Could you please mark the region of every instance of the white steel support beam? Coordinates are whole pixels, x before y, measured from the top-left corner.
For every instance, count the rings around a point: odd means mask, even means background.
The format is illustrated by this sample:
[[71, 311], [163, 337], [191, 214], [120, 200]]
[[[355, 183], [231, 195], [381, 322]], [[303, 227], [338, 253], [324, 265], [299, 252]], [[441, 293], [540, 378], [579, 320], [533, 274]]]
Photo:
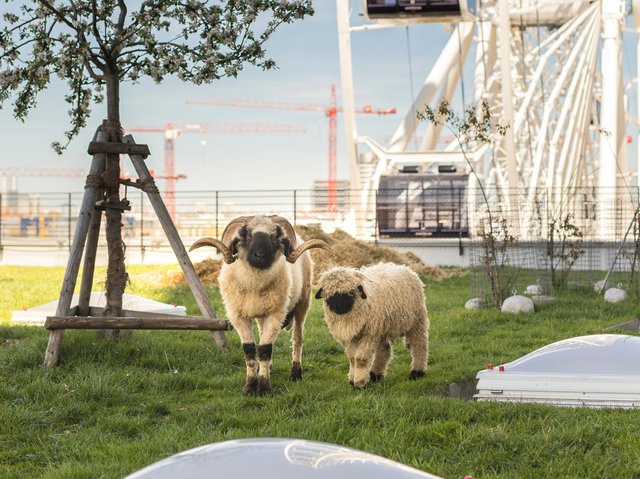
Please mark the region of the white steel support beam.
[[353, 81], [351, 47], [349, 9], [349, 4], [348, 0], [336, 0], [338, 36], [341, 82], [342, 105], [345, 136], [345, 141], [350, 183], [350, 188], [356, 190], [361, 189], [357, 160], [357, 152], [355, 140], [357, 135], [355, 124], [354, 90]]
[[603, 239], [607, 237], [610, 231], [613, 218], [612, 203], [615, 198], [615, 193], [617, 172], [618, 140], [619, 136], [618, 127], [619, 118], [618, 114], [621, 77], [621, 23], [623, 16], [624, 3], [620, 0], [602, 0], [602, 11], [603, 33], [601, 57], [602, 91], [600, 117], [601, 132], [600, 137], [598, 183], [601, 195], [598, 205], [599, 231]]
[[508, 186], [513, 191], [517, 190], [519, 177], [517, 169], [513, 125], [514, 125], [513, 102], [513, 95], [511, 73], [512, 68], [511, 55], [511, 26], [509, 14], [508, 0], [498, 0], [498, 29], [499, 51], [501, 71], [502, 117], [502, 121], [511, 126], [507, 130], [504, 139], [503, 146], [506, 165]]
[[460, 22], [453, 30], [446, 45], [432, 69], [402, 122], [397, 129], [389, 143], [388, 150], [398, 152], [406, 150], [407, 145], [414, 134], [417, 126], [416, 112], [422, 112], [426, 106], [432, 101], [439, 87], [445, 80], [450, 71], [454, 68], [459, 61], [459, 53], [462, 48], [461, 43], [470, 41], [473, 34], [473, 22]]
[[[636, 36], [636, 106], [636, 115], [637, 119], [640, 119], [640, 0], [632, 0], [632, 15]], [[636, 162], [636, 186], [640, 188], [640, 125], [636, 125], [639, 134], [636, 137], [636, 143], [637, 153]]]
[[[442, 90], [438, 103], [445, 101], [451, 104], [454, 95], [461, 78], [462, 72], [472, 41], [472, 35], [468, 35], [462, 39], [458, 60], [454, 64], [447, 77], [446, 82]], [[435, 149], [443, 127], [442, 125], [428, 124], [423, 140], [421, 144], [420, 151], [426, 151]], [[467, 108], [467, 105], [463, 105], [463, 110]]]

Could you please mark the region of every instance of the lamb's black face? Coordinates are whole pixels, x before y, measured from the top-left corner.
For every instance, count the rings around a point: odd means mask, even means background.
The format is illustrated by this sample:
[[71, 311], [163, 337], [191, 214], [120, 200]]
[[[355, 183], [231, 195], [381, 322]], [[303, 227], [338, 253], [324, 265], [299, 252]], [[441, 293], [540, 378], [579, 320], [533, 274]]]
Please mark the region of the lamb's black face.
[[355, 301], [355, 293], [335, 293], [325, 299], [327, 305], [331, 311], [337, 314], [341, 315], [349, 313], [352, 309]]
[[242, 239], [246, 241], [247, 259], [248, 263], [253, 267], [260, 269], [268, 269], [273, 263], [276, 258], [280, 246], [280, 242], [266, 233], [262, 232], [257, 232]]

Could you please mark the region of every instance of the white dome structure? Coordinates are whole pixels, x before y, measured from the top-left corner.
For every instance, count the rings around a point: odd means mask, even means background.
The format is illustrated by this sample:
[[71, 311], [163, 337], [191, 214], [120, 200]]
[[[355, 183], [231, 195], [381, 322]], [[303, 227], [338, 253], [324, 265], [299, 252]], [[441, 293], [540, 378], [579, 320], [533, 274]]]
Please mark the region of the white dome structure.
[[602, 334], [570, 338], [548, 345], [500, 367], [485, 369], [477, 374], [477, 393], [473, 398], [480, 400], [522, 402], [533, 402], [564, 406], [609, 407], [631, 408], [640, 407], [640, 337], [611, 334]]
[[267, 479], [298, 479], [302, 478], [335, 479], [349, 479], [363, 477], [370, 479], [380, 479], [392, 477], [396, 479], [440, 479], [435, 476], [385, 458], [354, 449], [321, 442], [295, 439], [253, 438], [214, 443], [185, 451], [153, 464], [132, 474], [124, 479], [207, 479], [217, 477], [227, 477], [237, 479], [252, 479], [256, 477]]

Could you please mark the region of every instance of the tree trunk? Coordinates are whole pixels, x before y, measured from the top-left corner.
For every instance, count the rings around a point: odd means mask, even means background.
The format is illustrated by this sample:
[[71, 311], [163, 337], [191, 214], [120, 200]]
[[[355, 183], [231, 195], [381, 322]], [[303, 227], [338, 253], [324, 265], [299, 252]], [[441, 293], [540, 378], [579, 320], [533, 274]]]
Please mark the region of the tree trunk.
[[[105, 188], [105, 203], [107, 207], [105, 211], [106, 223], [106, 237], [108, 252], [108, 263], [105, 287], [106, 291], [106, 301], [105, 316], [122, 316], [122, 298], [128, 279], [124, 260], [125, 256], [125, 246], [122, 239], [122, 210], [108, 207], [119, 202], [120, 198], [119, 194], [120, 188], [119, 180], [120, 176], [120, 159], [118, 154], [107, 155], [105, 171], [103, 177]], [[108, 113], [106, 126], [110, 134], [110, 141], [119, 142], [123, 139], [120, 122], [119, 103], [119, 79], [117, 73], [106, 73], [106, 85], [107, 107]], [[112, 330], [110, 335], [117, 336], [117, 330]]]

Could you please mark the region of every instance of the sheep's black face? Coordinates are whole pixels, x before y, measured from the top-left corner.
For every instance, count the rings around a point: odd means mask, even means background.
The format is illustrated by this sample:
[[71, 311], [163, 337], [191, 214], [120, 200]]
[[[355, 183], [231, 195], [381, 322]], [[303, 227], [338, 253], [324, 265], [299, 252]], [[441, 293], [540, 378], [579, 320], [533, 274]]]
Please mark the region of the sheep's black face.
[[335, 293], [325, 299], [327, 305], [331, 311], [337, 314], [341, 315], [349, 313], [352, 309], [355, 301], [355, 293]]
[[265, 232], [256, 232], [249, 238], [247, 238], [247, 262], [253, 267], [260, 269], [268, 269], [274, 261], [278, 252], [280, 243]]

